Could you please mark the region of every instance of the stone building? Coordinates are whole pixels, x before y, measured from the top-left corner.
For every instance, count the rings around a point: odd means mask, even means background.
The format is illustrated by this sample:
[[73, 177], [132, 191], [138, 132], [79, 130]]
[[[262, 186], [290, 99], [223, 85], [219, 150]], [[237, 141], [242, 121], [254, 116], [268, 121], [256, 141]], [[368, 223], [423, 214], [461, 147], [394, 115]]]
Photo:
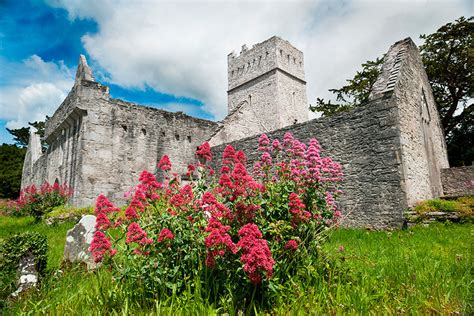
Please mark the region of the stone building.
[[123, 194], [136, 184], [139, 172], [144, 169], [155, 171], [157, 162], [163, 154], [168, 154], [174, 163], [176, 172], [183, 173], [188, 162], [192, 162], [195, 148], [204, 141], [210, 141], [215, 157], [219, 157], [227, 143], [246, 151], [250, 163], [257, 158], [257, 139], [263, 131], [271, 137], [282, 137], [287, 130], [303, 141], [315, 137], [321, 142], [324, 152], [343, 165], [345, 176], [341, 206], [346, 216], [345, 223], [353, 226], [396, 227], [402, 224], [405, 210], [419, 201], [442, 195], [441, 169], [449, 167], [444, 138], [434, 98], [416, 46], [410, 38], [393, 44], [386, 55], [381, 74], [376, 81], [368, 103], [351, 111], [326, 118], [308, 120], [303, 53], [287, 42], [275, 36], [248, 49], [244, 45], [239, 56], [232, 53], [228, 55], [228, 115], [220, 123], [195, 118], [179, 113], [172, 113], [110, 98], [107, 87], [95, 82], [85, 58], [81, 55], [74, 86], [67, 97], [47, 123], [45, 139], [49, 146], [47, 152], [42, 155], [39, 137], [35, 133], [31, 135], [23, 173], [22, 186], [49, 180], [69, 183], [74, 189], [72, 204], [80, 206], [92, 204], [99, 193], [103, 193], [119, 204]]

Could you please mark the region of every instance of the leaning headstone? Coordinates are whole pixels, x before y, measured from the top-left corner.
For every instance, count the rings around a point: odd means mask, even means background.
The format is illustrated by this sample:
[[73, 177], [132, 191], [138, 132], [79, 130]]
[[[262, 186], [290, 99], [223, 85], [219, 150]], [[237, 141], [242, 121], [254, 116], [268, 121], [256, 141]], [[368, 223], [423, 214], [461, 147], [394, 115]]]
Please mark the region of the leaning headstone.
[[64, 251], [64, 260], [71, 262], [82, 262], [86, 263], [88, 269], [94, 269], [97, 265], [94, 261], [91, 254], [89, 250], [93, 237], [95, 230], [96, 216], [92, 215], [85, 215], [74, 227], [67, 232], [66, 239], [66, 243]]
[[17, 284], [18, 287], [16, 291], [12, 293], [12, 296], [15, 297], [19, 295], [22, 292], [28, 289], [35, 287], [38, 281], [38, 273], [36, 269], [35, 261], [35, 257], [31, 251], [28, 251], [25, 255], [21, 257], [19, 263], [18, 272], [19, 278]]

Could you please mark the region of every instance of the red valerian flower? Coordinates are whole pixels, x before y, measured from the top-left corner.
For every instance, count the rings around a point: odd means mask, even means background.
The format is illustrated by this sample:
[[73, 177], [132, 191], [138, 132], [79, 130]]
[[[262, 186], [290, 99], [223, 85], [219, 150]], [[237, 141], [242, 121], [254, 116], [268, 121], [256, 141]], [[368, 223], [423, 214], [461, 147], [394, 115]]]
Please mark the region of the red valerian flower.
[[158, 242], [161, 242], [165, 240], [173, 240], [175, 237], [173, 233], [167, 228], [165, 228], [161, 230], [159, 235]]
[[295, 240], [292, 239], [290, 240], [285, 244], [284, 249], [289, 250], [297, 250], [298, 246], [298, 242]]
[[118, 212], [120, 211], [120, 209], [116, 207], [102, 194], [100, 194], [97, 199], [96, 201], [95, 214], [97, 215], [103, 212], [107, 214], [107, 213]]
[[241, 238], [237, 244], [237, 246], [241, 248], [243, 252], [241, 257], [241, 261], [244, 265], [244, 270], [248, 275], [252, 283], [256, 285], [262, 282], [262, 273], [265, 273], [267, 278], [272, 277], [274, 261], [266, 240], [261, 239], [262, 235], [257, 225], [250, 223], [243, 226], [238, 233]]
[[129, 225], [128, 230], [126, 236], [126, 243], [132, 243], [134, 242], [143, 245], [148, 244], [152, 244], [153, 240], [149, 238], [147, 238], [147, 233], [140, 227], [138, 223], [134, 222]]
[[94, 233], [92, 241], [89, 250], [91, 253], [96, 263], [101, 262], [106, 254], [107, 254], [111, 257], [115, 255], [117, 251], [114, 249], [112, 249], [110, 240], [107, 238], [103, 232], [98, 230]]
[[205, 239], [205, 244], [208, 249], [208, 252], [206, 260], [206, 265], [212, 268], [215, 266], [215, 258], [218, 256], [222, 256], [225, 254], [225, 250], [227, 250], [234, 254], [237, 252], [237, 246], [233, 242], [228, 232], [230, 230], [230, 226], [222, 225], [220, 221], [213, 217], [211, 217], [205, 230], [205, 231], [210, 233]]
[[100, 230], [106, 230], [110, 227], [113, 226], [105, 213], [106, 212], [102, 212], [97, 215], [96, 220], [95, 229]]
[[163, 171], [167, 171], [171, 169], [171, 162], [168, 156], [167, 155], [163, 155], [161, 159], [158, 164], [158, 168]]
[[266, 134], [262, 134], [259, 139], [259, 145], [258, 149], [259, 151], [263, 151], [265, 152], [269, 150], [269, 147], [270, 141], [267, 135]]
[[204, 142], [202, 145], [198, 146], [196, 153], [197, 158], [201, 160], [210, 161], [212, 160], [212, 152], [211, 154], [210, 146], [208, 142]]
[[292, 215], [292, 221], [293, 225], [297, 225], [299, 223], [307, 220], [311, 218], [311, 214], [305, 210], [305, 205], [301, 200], [297, 194], [293, 192], [293, 193], [290, 194], [289, 199], [290, 200], [288, 204], [290, 209], [289, 210]]

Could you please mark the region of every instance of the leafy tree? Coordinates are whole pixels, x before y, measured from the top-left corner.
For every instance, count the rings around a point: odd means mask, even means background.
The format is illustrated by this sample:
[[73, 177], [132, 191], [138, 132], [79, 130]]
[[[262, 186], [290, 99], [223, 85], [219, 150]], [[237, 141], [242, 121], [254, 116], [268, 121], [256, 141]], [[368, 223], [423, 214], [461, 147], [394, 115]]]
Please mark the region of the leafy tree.
[[454, 165], [471, 165], [474, 160], [474, 131], [473, 124], [474, 120], [473, 103], [474, 94], [473, 90], [474, 48], [474, 17], [467, 18], [461, 17], [453, 23], [448, 23], [440, 28], [433, 34], [420, 36], [424, 41], [420, 48], [423, 61], [437, 104], [446, 138], [450, 163]]
[[353, 79], [345, 80], [349, 83], [339, 89], [329, 89], [329, 91], [335, 94], [337, 103], [332, 103], [330, 99], [327, 103], [323, 98], [317, 98], [316, 105], [310, 107], [311, 110], [317, 112], [322, 112], [323, 116], [330, 116], [340, 112], [349, 110], [368, 101], [370, 92], [381, 70], [383, 63], [383, 57], [379, 57], [374, 61], [368, 61], [362, 64], [362, 71], [357, 71]]
[[[8, 129], [7, 127], [7, 131], [14, 136], [14, 140], [17, 145], [23, 147], [27, 147], [29, 139], [30, 129], [30, 127], [21, 127], [23, 128], [15, 129]], [[30, 121], [28, 124], [36, 129], [37, 133], [41, 138], [43, 140], [45, 129], [45, 121], [36, 121], [32, 123]], [[46, 144], [42, 141], [42, 146], [44, 150], [46, 148]]]
[[[473, 123], [474, 119], [473, 104], [474, 34], [474, 26], [473, 17], [468, 18], [460, 17], [460, 18], [439, 28], [435, 33], [428, 35], [419, 35], [425, 41], [420, 47], [421, 56], [429, 79], [438, 108], [447, 143], [449, 160], [451, 165], [471, 165], [474, 160], [474, 132]], [[348, 110], [367, 102], [370, 91], [381, 69], [383, 58], [378, 58], [374, 61], [368, 61], [362, 65], [362, 70], [357, 72], [353, 79], [347, 80], [348, 84], [339, 89], [329, 89], [335, 94], [337, 103], [328, 102], [321, 98], [317, 98], [315, 106], [309, 106], [312, 111], [321, 112], [323, 116], [329, 116], [339, 112]]]
[[4, 144], [0, 146], [0, 198], [9, 198], [13, 199], [18, 197], [20, 191], [22, 171], [24, 158], [26, 153], [26, 149], [13, 145], [8, 144]]

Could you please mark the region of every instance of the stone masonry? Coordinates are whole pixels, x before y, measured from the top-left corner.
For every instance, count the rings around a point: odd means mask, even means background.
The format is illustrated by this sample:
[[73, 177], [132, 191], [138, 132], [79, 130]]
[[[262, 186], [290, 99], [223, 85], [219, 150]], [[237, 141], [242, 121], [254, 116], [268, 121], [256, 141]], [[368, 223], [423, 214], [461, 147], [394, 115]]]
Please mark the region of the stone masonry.
[[[442, 196], [441, 170], [449, 167], [443, 133], [430, 86], [416, 46], [410, 38], [394, 43], [386, 55], [381, 74], [375, 84], [368, 103], [353, 110], [330, 117], [308, 121], [303, 53], [281, 38], [273, 37], [248, 49], [244, 45], [239, 56], [232, 53], [228, 55], [228, 115], [221, 123], [194, 118], [181, 113], [173, 113], [110, 98], [107, 87], [95, 81], [84, 57], [80, 57], [75, 83], [70, 93], [47, 123], [45, 139], [49, 146], [46, 153], [42, 153], [39, 137], [33, 132], [25, 160], [22, 185], [39, 184], [44, 180], [66, 182], [74, 188], [72, 203], [78, 206], [91, 205], [99, 194], [103, 193], [116, 203], [123, 203], [123, 193], [133, 188], [142, 169], [156, 172], [156, 165], [163, 154], [169, 155], [173, 163], [173, 171], [183, 175], [187, 164], [193, 161], [195, 148], [206, 140], [210, 143], [215, 157], [219, 157], [228, 143], [248, 154], [249, 165], [258, 158], [257, 148], [258, 138], [261, 133], [266, 133], [272, 138], [281, 138], [288, 130], [303, 142], [315, 136], [320, 142], [324, 153], [342, 164], [345, 175], [343, 186], [344, 194], [340, 201], [347, 226], [399, 227], [403, 224], [405, 210], [419, 201]], [[213, 162], [217, 168], [219, 161]]]

